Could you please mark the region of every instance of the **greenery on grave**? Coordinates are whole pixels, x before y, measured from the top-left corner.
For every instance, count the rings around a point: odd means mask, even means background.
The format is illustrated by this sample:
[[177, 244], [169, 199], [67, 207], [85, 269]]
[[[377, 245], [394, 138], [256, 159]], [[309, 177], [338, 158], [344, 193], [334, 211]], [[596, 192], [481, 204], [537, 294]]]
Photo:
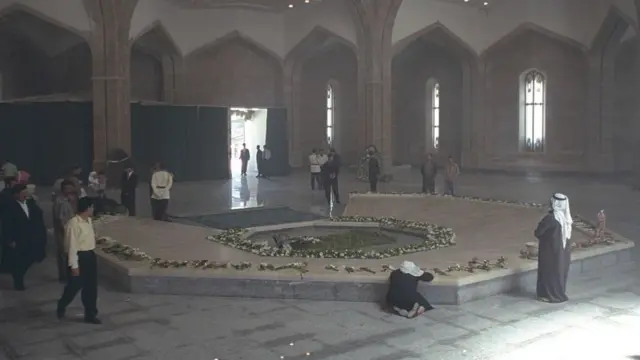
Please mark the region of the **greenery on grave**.
[[289, 238], [291, 248], [295, 250], [343, 250], [368, 248], [381, 245], [395, 244], [398, 240], [387, 233], [378, 230], [364, 229], [352, 229], [347, 231], [322, 236], [312, 237], [297, 237]]

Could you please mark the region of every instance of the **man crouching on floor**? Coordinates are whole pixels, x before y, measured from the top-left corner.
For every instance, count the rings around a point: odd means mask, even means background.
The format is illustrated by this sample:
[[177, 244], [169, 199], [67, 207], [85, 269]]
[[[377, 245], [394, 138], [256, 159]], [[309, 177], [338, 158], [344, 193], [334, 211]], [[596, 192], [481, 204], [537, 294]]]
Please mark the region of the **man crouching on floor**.
[[421, 270], [415, 263], [408, 261], [404, 261], [401, 265], [399, 269], [395, 270], [390, 274], [389, 283], [389, 289], [387, 295], [387, 305], [395, 311], [398, 315], [410, 318], [414, 318], [434, 308], [429, 303], [417, 290], [419, 281], [431, 282], [434, 278], [433, 274]]

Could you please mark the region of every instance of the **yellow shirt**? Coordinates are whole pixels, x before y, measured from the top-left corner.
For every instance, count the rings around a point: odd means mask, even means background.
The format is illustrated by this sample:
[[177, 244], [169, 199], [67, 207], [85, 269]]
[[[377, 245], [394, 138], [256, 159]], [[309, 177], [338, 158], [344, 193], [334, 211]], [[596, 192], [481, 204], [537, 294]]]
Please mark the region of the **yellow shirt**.
[[84, 219], [77, 215], [68, 221], [65, 230], [65, 247], [68, 254], [68, 265], [73, 269], [78, 269], [78, 251], [87, 251], [94, 250], [96, 245], [95, 234], [91, 219]]

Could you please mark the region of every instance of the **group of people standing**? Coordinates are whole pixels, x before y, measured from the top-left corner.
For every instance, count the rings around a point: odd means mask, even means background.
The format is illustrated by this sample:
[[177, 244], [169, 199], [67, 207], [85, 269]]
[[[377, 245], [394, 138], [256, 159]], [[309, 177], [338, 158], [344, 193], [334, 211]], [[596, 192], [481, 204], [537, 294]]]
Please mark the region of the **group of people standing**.
[[[258, 173], [256, 177], [260, 177], [267, 178], [270, 176], [271, 162], [271, 150], [265, 144], [261, 150], [260, 145], [256, 145], [256, 164]], [[246, 144], [243, 142], [239, 157], [241, 161], [241, 176], [246, 176], [247, 174], [248, 163], [251, 158], [250, 151], [246, 148]]]
[[[438, 171], [438, 166], [433, 158], [433, 154], [428, 154], [426, 159], [421, 166], [422, 184], [422, 193], [435, 194], [435, 181]], [[445, 195], [455, 196], [455, 187], [457, 179], [460, 173], [460, 170], [458, 165], [450, 155], [444, 168], [444, 175]]]
[[333, 193], [333, 199], [336, 204], [340, 204], [339, 183], [339, 177], [341, 165], [341, 158], [334, 148], [331, 148], [328, 154], [325, 154], [323, 149], [313, 149], [309, 156], [310, 176], [310, 183], [312, 191], [313, 189], [324, 190], [326, 200], [328, 204], [331, 204], [331, 196]]

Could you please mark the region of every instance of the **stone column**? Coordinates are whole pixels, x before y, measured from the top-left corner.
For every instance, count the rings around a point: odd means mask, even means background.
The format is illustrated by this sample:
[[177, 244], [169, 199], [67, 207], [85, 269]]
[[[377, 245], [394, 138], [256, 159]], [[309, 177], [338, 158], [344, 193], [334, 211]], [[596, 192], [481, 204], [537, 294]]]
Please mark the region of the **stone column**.
[[93, 62], [93, 112], [94, 149], [94, 166], [104, 166], [106, 162], [109, 151], [119, 148], [131, 154], [130, 91], [130, 50], [129, 33], [132, 14], [137, 4], [137, 0], [84, 0], [85, 6], [93, 22], [93, 29], [91, 39], [91, 43]]
[[383, 169], [391, 169], [393, 157], [391, 86], [392, 34], [395, 19], [402, 0], [350, 0], [351, 9], [354, 15], [358, 32], [358, 38], [359, 116], [361, 120], [363, 137], [361, 141], [365, 144], [374, 144], [382, 154], [382, 163]]
[[[640, 190], [640, 157], [636, 156], [635, 159], [634, 168], [633, 187]], [[636, 121], [633, 122], [635, 125], [633, 129], [629, 129], [635, 134], [636, 139], [640, 139], [640, 99], [636, 104]], [[637, 66], [640, 67], [640, 36], [636, 36], [637, 45], [638, 53], [636, 57], [637, 61]], [[637, 15], [640, 19], [640, 0], [634, 0], [635, 5], [636, 9]], [[640, 141], [635, 141], [635, 149], [631, 149], [634, 153], [638, 154], [640, 150]], [[639, 76], [636, 80], [637, 84], [638, 93], [640, 93], [640, 71], [636, 71], [636, 76]]]

